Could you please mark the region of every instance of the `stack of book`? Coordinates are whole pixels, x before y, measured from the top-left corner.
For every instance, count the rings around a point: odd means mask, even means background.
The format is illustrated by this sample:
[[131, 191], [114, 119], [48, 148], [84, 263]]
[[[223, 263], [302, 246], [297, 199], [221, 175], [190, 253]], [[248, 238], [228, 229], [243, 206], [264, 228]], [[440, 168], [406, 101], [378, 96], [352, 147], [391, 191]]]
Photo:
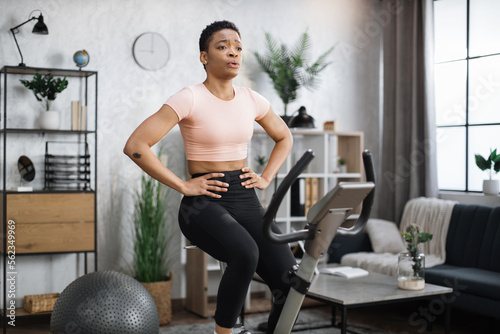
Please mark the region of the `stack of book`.
[[320, 196], [320, 179], [316, 178], [298, 178], [294, 183], [291, 188], [291, 216], [305, 216], [308, 212], [311, 207], [319, 200]]
[[87, 107], [82, 105], [81, 101], [72, 101], [72, 130], [75, 131], [83, 131], [87, 129]]

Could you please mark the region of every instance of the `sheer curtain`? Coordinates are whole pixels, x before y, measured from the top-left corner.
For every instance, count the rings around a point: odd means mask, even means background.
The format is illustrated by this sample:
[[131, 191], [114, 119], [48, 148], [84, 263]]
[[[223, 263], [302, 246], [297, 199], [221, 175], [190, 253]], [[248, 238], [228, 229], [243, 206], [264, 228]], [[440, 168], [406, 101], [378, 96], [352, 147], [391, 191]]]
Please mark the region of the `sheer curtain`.
[[393, 14], [384, 27], [383, 38], [383, 105], [381, 122], [382, 140], [378, 186], [378, 214], [380, 218], [399, 222], [404, 206], [409, 199], [421, 196], [437, 197], [437, 179], [434, 92], [433, 81], [433, 0], [382, 0], [380, 12]]

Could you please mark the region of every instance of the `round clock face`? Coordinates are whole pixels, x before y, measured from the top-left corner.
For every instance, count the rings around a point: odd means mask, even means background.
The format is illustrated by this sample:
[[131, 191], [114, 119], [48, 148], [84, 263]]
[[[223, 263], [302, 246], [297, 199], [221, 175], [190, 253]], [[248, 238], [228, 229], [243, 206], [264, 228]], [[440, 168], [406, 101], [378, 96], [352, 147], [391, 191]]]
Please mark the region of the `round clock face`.
[[165, 38], [160, 34], [152, 32], [146, 32], [137, 37], [133, 45], [133, 57], [138, 65], [147, 70], [157, 70], [163, 68], [167, 63], [169, 59], [169, 47]]

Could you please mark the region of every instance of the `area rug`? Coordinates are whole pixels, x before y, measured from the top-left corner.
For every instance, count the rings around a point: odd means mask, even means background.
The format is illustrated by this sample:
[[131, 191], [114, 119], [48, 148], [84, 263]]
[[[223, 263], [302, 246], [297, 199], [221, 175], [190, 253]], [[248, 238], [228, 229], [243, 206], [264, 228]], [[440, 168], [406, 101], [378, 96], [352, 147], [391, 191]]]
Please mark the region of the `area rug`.
[[[299, 315], [298, 319], [293, 329], [293, 333], [315, 334], [332, 333], [340, 333], [340, 329], [332, 327], [326, 327], [331, 325], [330, 317], [330, 313], [323, 310], [322, 309], [310, 309], [302, 310]], [[208, 323], [200, 324], [194, 324], [174, 326], [167, 326], [160, 329], [160, 334], [212, 334], [214, 329], [213, 321]], [[253, 334], [264, 334], [264, 332], [258, 329], [259, 324], [267, 320], [267, 314], [245, 318], [245, 328]], [[351, 334], [387, 334], [387, 332], [361, 327], [354, 324], [350, 325], [348, 320], [347, 332]]]

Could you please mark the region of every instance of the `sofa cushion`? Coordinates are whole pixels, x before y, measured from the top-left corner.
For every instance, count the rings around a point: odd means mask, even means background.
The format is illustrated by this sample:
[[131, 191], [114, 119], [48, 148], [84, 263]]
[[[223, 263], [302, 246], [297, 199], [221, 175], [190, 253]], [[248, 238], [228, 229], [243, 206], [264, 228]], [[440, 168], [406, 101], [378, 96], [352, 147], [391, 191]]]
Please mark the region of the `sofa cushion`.
[[392, 253], [394, 254], [402, 252], [406, 250], [404, 242], [399, 230], [395, 223], [386, 220], [380, 219], [375, 219], [373, 218], [368, 220], [366, 227], [366, 229], [370, 239], [372, 247], [375, 253]]
[[451, 287], [456, 291], [487, 298], [494, 299], [500, 301], [500, 273], [476, 268], [461, 267], [444, 264], [431, 268], [426, 269], [425, 278], [428, 283]]
[[488, 221], [486, 225], [485, 231], [479, 255], [478, 267], [482, 269], [494, 271], [500, 273], [500, 207], [494, 207], [491, 212]]
[[328, 263], [341, 263], [341, 258], [346, 254], [360, 251], [365, 252], [372, 252], [372, 246], [369, 238], [367, 233], [362, 232], [355, 235], [341, 236], [343, 235], [336, 235], [329, 247], [328, 252]]
[[494, 208], [476, 205], [468, 205], [456, 204], [453, 210], [447, 237], [446, 246], [446, 264], [463, 267], [478, 268], [500, 272], [500, 230], [500, 207]]

